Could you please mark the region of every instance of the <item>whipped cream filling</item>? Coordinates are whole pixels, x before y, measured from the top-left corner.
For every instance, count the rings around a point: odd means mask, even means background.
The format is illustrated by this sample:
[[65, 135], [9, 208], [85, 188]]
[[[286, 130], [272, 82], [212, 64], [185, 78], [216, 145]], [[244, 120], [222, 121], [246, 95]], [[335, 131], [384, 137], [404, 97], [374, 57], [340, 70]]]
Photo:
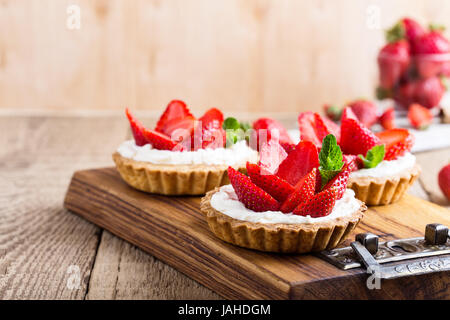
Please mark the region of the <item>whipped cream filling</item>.
[[124, 142], [118, 147], [117, 151], [122, 157], [138, 161], [149, 162], [155, 164], [180, 165], [198, 164], [209, 165], [226, 165], [235, 166], [240, 165], [245, 166], [247, 161], [254, 163], [258, 161], [258, 153], [247, 145], [246, 141], [241, 141], [228, 148], [204, 149], [200, 149], [196, 151], [174, 151], [153, 149], [151, 145], [147, 144], [143, 146], [137, 146], [134, 140], [129, 140]]
[[308, 224], [326, 221], [353, 214], [355, 212], [360, 208], [360, 203], [355, 197], [354, 191], [350, 189], [346, 189], [343, 197], [336, 201], [335, 205], [332, 211], [328, 216], [315, 218], [309, 216], [301, 216], [290, 213], [286, 214], [280, 211], [274, 211], [256, 212], [245, 207], [238, 199], [232, 185], [225, 185], [220, 188], [220, 190], [213, 195], [210, 202], [212, 207], [216, 210], [232, 218], [239, 220], [257, 223], [274, 224]]
[[394, 160], [384, 160], [381, 162], [374, 168], [361, 169], [350, 174], [350, 178], [367, 177], [386, 177], [398, 174], [405, 170], [413, 168], [416, 162], [416, 157], [410, 153], [405, 153], [405, 155]]

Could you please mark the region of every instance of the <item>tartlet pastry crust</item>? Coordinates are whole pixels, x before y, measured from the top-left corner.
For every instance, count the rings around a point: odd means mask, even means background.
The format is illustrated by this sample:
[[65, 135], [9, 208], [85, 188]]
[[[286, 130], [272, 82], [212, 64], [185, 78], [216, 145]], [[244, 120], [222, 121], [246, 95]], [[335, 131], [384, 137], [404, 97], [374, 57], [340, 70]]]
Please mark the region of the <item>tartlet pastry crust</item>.
[[354, 178], [350, 177], [347, 187], [353, 189], [355, 193], [355, 197], [368, 205], [385, 205], [397, 202], [415, 181], [420, 174], [421, 170], [419, 165], [415, 164], [413, 168], [405, 170], [402, 172], [396, 175], [388, 177], [360, 177]]
[[340, 244], [356, 226], [362, 218], [367, 207], [360, 201], [361, 207], [350, 215], [327, 221], [310, 224], [272, 224], [256, 223], [234, 219], [218, 211], [211, 206], [211, 198], [220, 188], [208, 192], [202, 199], [200, 205], [201, 210], [205, 215], [209, 226], [211, 230], [218, 238], [235, 245], [256, 250], [269, 252], [292, 253], [300, 253], [315, 252], [332, 249]]
[[[227, 172], [228, 165], [163, 165], [137, 161], [123, 157], [116, 151], [112, 157], [121, 176], [125, 182], [134, 188], [146, 192], [165, 195], [203, 195], [210, 190], [229, 183]], [[241, 172], [246, 173], [245, 166], [236, 168]]]

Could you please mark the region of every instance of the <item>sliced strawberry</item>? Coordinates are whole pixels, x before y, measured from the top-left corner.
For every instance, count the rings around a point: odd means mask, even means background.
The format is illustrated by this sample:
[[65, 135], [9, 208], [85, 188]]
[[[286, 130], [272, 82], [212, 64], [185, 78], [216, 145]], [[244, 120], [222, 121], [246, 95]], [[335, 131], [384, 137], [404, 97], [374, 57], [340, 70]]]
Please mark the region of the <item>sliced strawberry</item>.
[[295, 148], [279, 166], [276, 174], [281, 178], [287, 181], [292, 185], [296, 185], [299, 180], [313, 169], [318, 167], [319, 163], [318, 152], [316, 146], [312, 142], [308, 141], [300, 141]]
[[343, 110], [342, 114], [341, 121], [342, 122], [347, 119], [351, 119], [358, 120], [357, 116], [355, 115], [350, 107], [345, 107]]
[[361, 159], [356, 155], [343, 155], [343, 161], [346, 166], [347, 164], [347, 169], [351, 172], [356, 171], [362, 168], [363, 168], [363, 163]]
[[394, 160], [403, 155], [407, 152], [410, 151], [414, 143], [414, 137], [407, 129], [399, 128], [388, 130], [376, 134], [379, 139], [380, 139], [380, 143], [385, 145], [385, 160]]
[[379, 138], [371, 131], [363, 125], [356, 120], [352, 119], [347, 119], [341, 122], [341, 136], [340, 145], [343, 153], [357, 155], [361, 154], [365, 156], [368, 150], [369, 150], [374, 146], [380, 144]]
[[280, 142], [280, 144], [286, 152], [288, 154], [294, 150], [296, 145], [293, 143]]
[[154, 130], [144, 129], [143, 134], [146, 140], [151, 144], [153, 148], [160, 150], [173, 150], [176, 146], [179, 150], [176, 151], [183, 151], [181, 147], [174, 141], [173, 141], [167, 136]]
[[188, 117], [193, 117], [193, 116], [184, 102], [179, 100], [174, 100], [169, 103], [164, 112], [157, 123], [155, 130], [156, 131], [163, 133], [167, 135], [171, 134], [165, 131], [165, 126], [170, 120]]
[[299, 181], [295, 187], [295, 191], [293, 191], [285, 201], [281, 204], [280, 211], [285, 213], [289, 213], [293, 211], [301, 202], [305, 202], [314, 195], [316, 187], [316, 181], [317, 169], [313, 168], [310, 173], [309, 173]]
[[316, 194], [305, 202], [303, 202], [298, 206], [294, 209], [293, 214], [304, 216], [308, 215], [314, 218], [321, 217], [329, 215], [332, 211], [336, 201], [339, 194], [339, 191], [337, 187], [331, 187]]
[[274, 198], [279, 201], [282, 202], [294, 191], [294, 187], [282, 179], [277, 176], [270, 173], [259, 166], [258, 165], [247, 162], [247, 172], [252, 182], [256, 185], [261, 188], [268, 193]]
[[259, 154], [259, 161], [258, 165], [266, 170], [271, 173], [275, 173], [277, 170], [280, 164], [288, 155], [284, 148], [277, 142], [273, 140], [269, 140], [269, 141], [263, 144], [260, 149]]
[[318, 139], [318, 140], [322, 142], [323, 140], [330, 132], [327, 127], [321, 116], [317, 113], [314, 113], [314, 124], [316, 135]]
[[428, 127], [431, 123], [433, 119], [433, 115], [430, 110], [420, 105], [420, 104], [415, 103], [410, 105], [408, 112], [408, 118], [411, 124], [414, 128], [422, 130], [428, 128]]
[[337, 200], [341, 199], [344, 195], [352, 168], [349, 168], [349, 165], [344, 165], [344, 166], [340, 173], [339, 173], [324, 186], [323, 190], [330, 188], [337, 188]]
[[194, 117], [188, 116], [184, 118], [177, 118], [167, 121], [164, 126], [163, 134], [168, 135], [171, 139], [175, 141], [179, 141], [183, 138], [189, 137], [192, 135], [196, 121]]
[[381, 116], [380, 115], [379, 121], [382, 127], [386, 130], [393, 129], [395, 126], [395, 114], [394, 109], [395, 108], [391, 107], [387, 109], [386, 109]]
[[239, 200], [239, 201], [243, 203], [245, 207], [256, 212], [273, 211], [277, 211], [279, 208], [279, 203], [273, 197], [253, 183], [252, 182], [249, 177], [239, 172], [231, 167], [228, 167], [228, 176], [231, 183]]
[[319, 146], [321, 145], [322, 140], [319, 140], [316, 133], [315, 128], [314, 114], [312, 112], [308, 111], [307, 112], [303, 112], [299, 114], [298, 120], [300, 135], [301, 140], [308, 141], [312, 142], [314, 145]]
[[126, 108], [125, 112], [130, 124], [131, 129], [135, 142], [137, 146], [142, 146], [149, 143], [146, 139], [143, 134], [144, 129], [146, 128], [141, 124], [142, 123], [133, 116], [128, 108]]
[[202, 138], [202, 142], [201, 147], [204, 149], [209, 148], [214, 149], [219, 148], [224, 146], [226, 142], [226, 137], [225, 132], [222, 128], [222, 126], [224, 119], [223, 113], [219, 110], [215, 108], [210, 108], [199, 120], [199, 125], [201, 125]]
[[322, 117], [321, 115], [321, 118], [325, 125], [329, 133], [334, 135], [335, 136], [337, 141], [339, 142], [340, 138], [340, 126], [326, 117]]
[[298, 120], [301, 140], [309, 141], [316, 145], [317, 147], [321, 147], [322, 139], [327, 135], [331, 133], [339, 140], [340, 133], [339, 126], [332, 121], [325, 117], [320, 116], [318, 113], [304, 112], [299, 115]]
[[[278, 137], [279, 143], [284, 145], [293, 143], [286, 129], [277, 121], [273, 119], [269, 118], [260, 118], [253, 123], [253, 128], [258, 134], [258, 146], [262, 145], [265, 142], [259, 140], [260, 136], [266, 137], [266, 141], [270, 141], [272, 138], [276, 139], [274, 134], [274, 130], [278, 130]], [[259, 130], [266, 130], [266, 135], [261, 135]]]

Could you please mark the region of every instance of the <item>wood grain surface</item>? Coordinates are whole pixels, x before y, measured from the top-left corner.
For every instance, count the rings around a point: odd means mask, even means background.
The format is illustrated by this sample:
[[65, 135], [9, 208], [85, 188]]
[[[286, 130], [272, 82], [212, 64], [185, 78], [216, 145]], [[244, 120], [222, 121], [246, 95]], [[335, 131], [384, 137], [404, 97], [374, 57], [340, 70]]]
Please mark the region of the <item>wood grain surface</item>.
[[[219, 295], [164, 263], [132, 245], [70, 213], [62, 207], [64, 196], [74, 171], [88, 168], [112, 166], [111, 154], [120, 142], [131, 136], [128, 127], [122, 116], [109, 116], [104, 114], [73, 116], [53, 115], [46, 116], [0, 116], [0, 228], [0, 299], [104, 299], [108, 298], [127, 299], [219, 299]], [[437, 199], [441, 205], [450, 206], [444, 200], [437, 184], [436, 172], [450, 157], [450, 149], [417, 154], [417, 159], [423, 170], [419, 181], [408, 192], [426, 200]], [[80, 270], [81, 284], [78, 289], [69, 289], [67, 285], [72, 273], [67, 273], [69, 266], [78, 266]], [[294, 115], [279, 119], [289, 127], [294, 127]], [[150, 124], [155, 122], [154, 118], [143, 118], [145, 123]]]
[[[343, 271], [311, 255], [288, 255], [264, 253], [237, 247], [224, 242], [214, 236], [210, 231], [203, 214], [199, 209], [199, 197], [169, 197], [150, 195], [133, 189], [123, 182], [115, 168], [106, 168], [75, 172], [65, 199], [65, 207], [92, 222], [127, 240], [212, 289], [225, 298], [238, 299], [304, 299], [319, 298], [323, 299], [406, 298], [450, 298], [450, 271], [439, 274], [384, 281], [380, 290], [368, 290], [365, 281], [366, 275], [363, 269]], [[368, 232], [379, 234], [383, 240], [423, 236], [426, 224], [435, 222], [450, 226], [450, 217], [446, 209], [408, 195], [394, 205], [370, 208], [361, 223], [349, 238], [347, 242], [352, 240], [357, 233]]]
[[[325, 0], [317, 1], [295, 0], [79, 0], [2, 0], [0, 7], [0, 108], [107, 109], [122, 109], [125, 104], [133, 108], [158, 110], [173, 98], [183, 98], [198, 111], [215, 106], [231, 111], [282, 111], [318, 110], [323, 103], [343, 103], [356, 97], [373, 95], [377, 77], [376, 55], [383, 42], [383, 30], [405, 15], [413, 16], [425, 25], [432, 21], [449, 27], [450, 3], [445, 0]], [[66, 26], [71, 14], [66, 13], [70, 5], [77, 5], [80, 10], [81, 29], [71, 29]]]

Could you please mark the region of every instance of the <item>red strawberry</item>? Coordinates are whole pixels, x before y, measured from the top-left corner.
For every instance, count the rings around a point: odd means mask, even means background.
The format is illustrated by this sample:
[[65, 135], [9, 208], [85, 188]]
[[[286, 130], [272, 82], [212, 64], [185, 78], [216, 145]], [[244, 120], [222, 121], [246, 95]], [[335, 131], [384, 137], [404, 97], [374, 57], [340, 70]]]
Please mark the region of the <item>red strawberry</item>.
[[323, 189], [333, 188], [337, 188], [338, 192], [337, 196], [337, 200], [341, 199], [344, 195], [352, 168], [349, 168], [349, 165], [344, 165], [340, 173], [339, 173], [325, 185]]
[[230, 166], [228, 169], [228, 176], [231, 183], [235, 191], [239, 201], [243, 203], [245, 207], [256, 212], [271, 211], [277, 211], [279, 208], [279, 203], [271, 196], [266, 192], [254, 184], [250, 179], [250, 178], [234, 169]]
[[273, 140], [270, 140], [262, 145], [259, 152], [259, 161], [258, 165], [266, 170], [271, 173], [275, 173], [277, 170], [280, 164], [288, 155], [283, 147], [277, 142]]
[[143, 132], [145, 129], [144, 127], [139, 120], [138, 120], [133, 116], [128, 108], [126, 108], [125, 112], [130, 124], [131, 129], [135, 142], [137, 146], [142, 146], [149, 143], [146, 139], [143, 134]]
[[442, 30], [433, 30], [424, 34], [420, 37], [414, 41], [413, 50], [414, 54], [418, 55], [421, 54], [433, 54], [450, 53], [450, 42], [442, 34]]
[[428, 128], [428, 127], [431, 123], [433, 119], [433, 115], [430, 110], [420, 105], [420, 104], [415, 103], [410, 105], [408, 112], [408, 118], [411, 124], [414, 128], [422, 130]]
[[395, 127], [395, 117], [394, 108], [392, 107], [388, 108], [387, 108], [380, 117], [379, 120], [381, 125], [385, 130], [392, 129]]
[[350, 172], [356, 171], [362, 168], [363, 168], [363, 163], [361, 159], [356, 155], [343, 155], [343, 161], [347, 168]]
[[293, 211], [301, 202], [304, 202], [313, 196], [315, 192], [316, 185], [316, 181], [317, 169], [313, 168], [310, 173], [309, 173], [299, 181], [295, 187], [295, 189], [284, 202], [283, 201], [280, 210], [284, 213], [289, 213]]
[[316, 146], [312, 143], [308, 141], [300, 141], [295, 148], [279, 166], [276, 175], [285, 180], [292, 185], [296, 185], [299, 180], [313, 169], [319, 166], [318, 152]]
[[395, 89], [394, 94], [394, 99], [400, 104], [404, 107], [407, 108], [409, 105], [415, 101], [415, 97], [417, 84], [417, 81], [409, 81], [402, 84], [400, 84], [398, 88]]
[[177, 118], [167, 121], [164, 126], [164, 130], [165, 134], [171, 138], [172, 140], [182, 144], [189, 150], [191, 150], [190, 143], [191, 145], [191, 138], [196, 122], [196, 120], [191, 116], [183, 118]]
[[439, 75], [448, 65], [448, 58], [447, 56], [450, 52], [450, 42], [442, 35], [441, 30], [433, 30], [417, 38], [414, 42], [413, 50], [416, 56], [416, 64], [419, 75], [423, 78], [433, 77]]
[[327, 216], [331, 213], [336, 201], [339, 194], [339, 191], [337, 187], [331, 187], [320, 192], [316, 194], [311, 198], [297, 206], [293, 212], [293, 214], [304, 216], [308, 215], [314, 218], [319, 217]]
[[323, 107], [324, 112], [327, 117], [332, 120], [337, 122], [338, 121], [340, 120], [342, 113], [342, 108], [338, 107], [339, 106], [325, 104]]
[[[270, 141], [272, 139], [273, 131], [278, 129], [279, 142], [285, 144], [291, 144], [293, 143], [286, 129], [277, 121], [273, 119], [267, 118], [260, 118], [253, 123], [253, 129], [258, 132], [258, 139], [259, 137], [259, 130], [267, 130], [266, 133], [267, 141]], [[265, 141], [258, 141], [258, 146], [262, 145]]]
[[319, 140], [316, 133], [315, 126], [314, 115], [312, 112], [308, 111], [307, 112], [303, 112], [299, 114], [298, 120], [300, 135], [301, 140], [309, 141], [316, 145], [317, 146], [321, 146], [321, 144], [322, 140]]
[[349, 106], [360, 122], [368, 128], [377, 122], [378, 118], [377, 113], [377, 108], [373, 102], [364, 99], [360, 99], [350, 103]]
[[189, 117], [194, 117], [191, 113], [184, 102], [179, 100], [174, 100], [169, 103], [164, 112], [161, 116], [154, 131], [156, 131], [169, 135], [172, 133], [165, 131], [165, 127], [168, 122], [174, 119]]
[[195, 136], [194, 139], [194, 150], [200, 148], [204, 149], [209, 148], [214, 149], [219, 148], [224, 146], [226, 142], [226, 136], [225, 132], [222, 128], [222, 126], [224, 119], [223, 113], [219, 110], [215, 108], [211, 108], [200, 118], [198, 125], [201, 126], [201, 130], [202, 144], [198, 146], [195, 145]]
[[432, 78], [418, 80], [415, 86], [415, 93], [414, 91], [415, 102], [416, 102], [427, 108], [433, 108], [439, 104], [445, 92], [445, 88], [440, 78], [436, 77], [430, 77]]
[[153, 148], [160, 150], [172, 150], [176, 147], [178, 148], [177, 151], [183, 151], [183, 150], [182, 146], [178, 145], [167, 136], [163, 134], [153, 130], [149, 130], [144, 128], [143, 132], [143, 135], [147, 141], [151, 144]]
[[400, 156], [404, 156], [405, 152], [410, 151], [412, 147], [414, 142], [414, 137], [407, 129], [399, 128], [383, 131], [376, 134], [380, 140], [380, 144], [385, 144], [385, 160], [395, 160]]
[[274, 198], [279, 201], [282, 202], [294, 191], [294, 187], [292, 186], [284, 180], [275, 175], [271, 174], [259, 166], [258, 165], [247, 162], [247, 172], [252, 182], [259, 187], [268, 193]]
[[397, 83], [400, 79], [402, 75], [407, 69], [410, 63], [410, 46], [407, 41], [402, 39], [395, 42], [391, 42], [385, 45], [380, 51], [378, 55], [379, 74], [381, 87], [388, 90], [393, 88]]
[[341, 122], [345, 121], [347, 119], [353, 119], [358, 120], [357, 116], [354, 114], [351, 108], [347, 106], [347, 107], [344, 108], [342, 113]]
[[425, 32], [424, 28], [417, 22], [414, 20], [410, 18], [404, 18], [400, 21], [403, 25], [405, 30], [405, 35], [408, 40], [412, 43], [418, 38], [422, 36]]
[[380, 140], [376, 137], [374, 133], [368, 129], [363, 125], [356, 120], [352, 119], [347, 119], [341, 122], [341, 135], [340, 146], [343, 153], [357, 155], [361, 154], [365, 156], [368, 150], [370, 150], [374, 146], [380, 144]]
[[334, 134], [337, 140], [341, 139], [340, 138], [340, 133], [339, 126], [330, 120], [326, 118], [322, 117], [317, 113], [308, 112], [304, 112], [299, 115], [298, 119], [300, 134], [302, 140], [309, 141], [316, 145], [316, 146], [321, 147], [322, 141], [325, 136], [329, 134]]
[[438, 175], [438, 179], [439, 185], [443, 193], [447, 198], [450, 202], [450, 164], [448, 164], [441, 169]]
[[295, 148], [295, 144], [293, 143], [280, 142], [280, 144], [286, 152], [288, 154], [294, 150]]
[[421, 25], [414, 20], [410, 18], [403, 18], [386, 33], [386, 37], [389, 42], [395, 41], [400, 39], [405, 38], [410, 42], [408, 43], [413, 43], [417, 38], [422, 36], [425, 32]]

